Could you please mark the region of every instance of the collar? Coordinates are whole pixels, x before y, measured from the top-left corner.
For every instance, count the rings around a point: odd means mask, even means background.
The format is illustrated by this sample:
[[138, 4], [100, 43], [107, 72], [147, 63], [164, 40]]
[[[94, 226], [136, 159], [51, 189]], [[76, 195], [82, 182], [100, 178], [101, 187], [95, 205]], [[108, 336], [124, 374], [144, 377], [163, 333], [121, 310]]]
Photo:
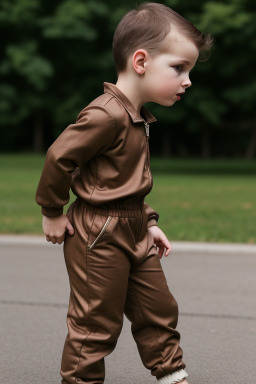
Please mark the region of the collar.
[[153, 114], [143, 106], [142, 106], [140, 111], [140, 115], [138, 115], [134, 107], [131, 102], [127, 97], [116, 85], [112, 83], [105, 82], [103, 83], [104, 89], [104, 93], [108, 93], [116, 97], [126, 110], [134, 123], [147, 121], [145, 122], [150, 123], [156, 121], [158, 121], [157, 120]]

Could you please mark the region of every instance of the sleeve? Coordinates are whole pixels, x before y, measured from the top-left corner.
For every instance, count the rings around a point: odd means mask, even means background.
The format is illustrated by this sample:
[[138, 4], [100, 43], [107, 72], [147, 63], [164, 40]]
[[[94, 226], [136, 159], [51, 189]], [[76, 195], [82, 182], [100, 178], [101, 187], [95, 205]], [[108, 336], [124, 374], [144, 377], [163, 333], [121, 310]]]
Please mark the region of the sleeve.
[[157, 225], [157, 222], [159, 218], [159, 214], [155, 211], [145, 202], [144, 201], [144, 205], [145, 211], [148, 217], [148, 221], [147, 226], [148, 228], [152, 226]]
[[41, 205], [42, 214], [51, 217], [60, 216], [63, 212], [63, 206], [68, 203], [70, 197], [69, 192], [73, 173], [77, 167], [81, 167], [86, 162], [93, 157], [103, 152], [110, 147], [114, 140], [115, 136], [115, 123], [108, 109], [100, 106], [91, 106], [86, 108], [79, 114], [75, 124], [69, 125], [60, 135], [49, 148], [46, 155], [44, 167], [38, 185], [35, 199], [37, 204]]

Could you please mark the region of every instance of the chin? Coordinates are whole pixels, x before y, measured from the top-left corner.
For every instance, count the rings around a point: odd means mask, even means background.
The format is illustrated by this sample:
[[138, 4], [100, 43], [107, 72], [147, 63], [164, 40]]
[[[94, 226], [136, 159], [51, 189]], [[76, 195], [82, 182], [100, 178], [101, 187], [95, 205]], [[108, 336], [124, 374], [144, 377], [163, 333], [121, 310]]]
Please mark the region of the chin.
[[176, 101], [171, 100], [173, 101], [165, 101], [159, 102], [161, 101], [157, 102], [159, 105], [160, 105], [168, 107], [172, 106], [175, 102]]
[[170, 107], [174, 105], [175, 103], [175, 101], [171, 101], [167, 103], [166, 102], [165, 106], [169, 106]]

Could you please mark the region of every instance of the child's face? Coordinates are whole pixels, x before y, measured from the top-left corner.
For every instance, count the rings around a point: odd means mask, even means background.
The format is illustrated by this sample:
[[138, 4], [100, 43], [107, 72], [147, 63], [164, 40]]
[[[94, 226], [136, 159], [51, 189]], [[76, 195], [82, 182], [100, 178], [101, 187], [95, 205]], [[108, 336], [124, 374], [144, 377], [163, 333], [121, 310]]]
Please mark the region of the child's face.
[[154, 102], [164, 106], [172, 106], [176, 101], [180, 99], [179, 93], [184, 93], [186, 89], [192, 85], [189, 76], [190, 71], [194, 67], [199, 55], [198, 49], [193, 42], [179, 32], [173, 30], [166, 37], [164, 41], [164, 45], [166, 48], [163, 53], [161, 53], [153, 57], [150, 54], [145, 64], [144, 85], [148, 101]]

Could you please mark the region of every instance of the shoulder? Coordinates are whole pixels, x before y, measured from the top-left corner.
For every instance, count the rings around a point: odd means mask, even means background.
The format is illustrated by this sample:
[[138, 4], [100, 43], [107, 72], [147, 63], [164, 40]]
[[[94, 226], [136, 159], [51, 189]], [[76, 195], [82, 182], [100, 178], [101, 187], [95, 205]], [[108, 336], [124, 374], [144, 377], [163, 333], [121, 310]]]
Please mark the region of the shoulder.
[[95, 99], [91, 102], [84, 108], [81, 111], [78, 115], [75, 123], [76, 131], [86, 132], [88, 138], [89, 131], [96, 138], [100, 138], [106, 142], [112, 143], [118, 137], [118, 133], [116, 120], [114, 115], [109, 107], [107, 98], [104, 94]]
[[84, 116], [89, 114], [93, 117], [99, 122], [102, 122], [112, 120], [112, 123], [117, 127], [121, 121], [122, 122], [127, 114], [126, 110], [118, 100], [112, 95], [108, 93], [104, 93], [96, 98], [87, 105], [79, 114], [77, 118], [77, 121]]

